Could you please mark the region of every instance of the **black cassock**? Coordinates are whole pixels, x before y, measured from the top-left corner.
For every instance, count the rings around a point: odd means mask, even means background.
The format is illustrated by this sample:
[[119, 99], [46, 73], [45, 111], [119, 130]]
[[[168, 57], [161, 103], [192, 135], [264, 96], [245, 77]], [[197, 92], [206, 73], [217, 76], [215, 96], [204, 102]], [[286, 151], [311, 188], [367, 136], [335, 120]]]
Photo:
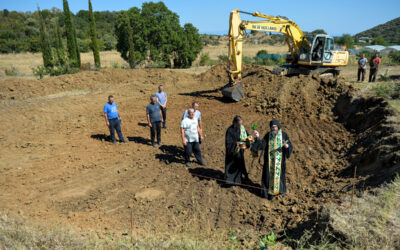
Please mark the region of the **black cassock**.
[[[264, 160], [262, 176], [261, 184], [263, 189], [261, 190], [261, 194], [264, 198], [268, 198], [269, 177], [270, 177], [268, 156], [269, 152], [269, 140], [270, 132], [268, 132], [263, 139], [256, 139], [255, 143], [253, 144], [251, 150], [256, 153], [259, 149], [263, 151]], [[279, 189], [279, 193], [286, 193], [286, 161], [290, 156], [293, 150], [292, 144], [287, 134], [282, 131], [282, 142], [288, 141], [289, 148], [282, 147], [282, 156], [280, 178]]]
[[[226, 136], [226, 146], [225, 169], [225, 177], [228, 186], [234, 183], [242, 184], [242, 173], [247, 179], [248, 176], [245, 165], [244, 150], [240, 149], [238, 153], [236, 150], [237, 142], [240, 142], [240, 127], [236, 127], [233, 125], [227, 129]], [[249, 147], [249, 144], [246, 140], [246, 142]]]

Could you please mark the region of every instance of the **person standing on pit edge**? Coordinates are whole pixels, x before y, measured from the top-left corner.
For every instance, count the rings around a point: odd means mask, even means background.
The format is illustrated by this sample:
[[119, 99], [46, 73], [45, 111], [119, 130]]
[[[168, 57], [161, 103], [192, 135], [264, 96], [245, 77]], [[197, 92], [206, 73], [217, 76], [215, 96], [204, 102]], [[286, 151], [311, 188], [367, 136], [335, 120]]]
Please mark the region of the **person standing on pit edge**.
[[377, 73], [378, 72], [378, 68], [381, 62], [381, 60], [378, 56], [378, 53], [375, 53], [373, 57], [371, 58], [370, 63], [370, 67], [369, 82], [375, 82]]
[[117, 109], [117, 105], [114, 101], [114, 98], [111, 94], [108, 98], [108, 102], [105, 104], [104, 109], [104, 114], [107, 126], [110, 130], [110, 134], [113, 144], [116, 144], [115, 131], [116, 129], [119, 139], [120, 143], [126, 143], [126, 142], [122, 134], [120, 125], [121, 123], [121, 118]]
[[155, 95], [159, 104], [160, 104], [161, 109], [162, 113], [163, 122], [162, 122], [164, 130], [165, 129], [167, 129], [166, 124], [166, 120], [167, 102], [168, 100], [167, 95], [163, 90], [163, 85], [159, 85], [158, 90], [158, 91]]
[[151, 142], [153, 147], [158, 147], [155, 143], [155, 136], [157, 136], [157, 142], [158, 146], [161, 146], [161, 122], [163, 122], [162, 113], [160, 106], [155, 95], [153, 95], [149, 98], [151, 102], [147, 105], [146, 112], [147, 121], [150, 128]]
[[361, 57], [358, 61], [358, 65], [357, 80], [359, 82], [361, 78], [362, 83], [364, 81], [367, 68], [367, 63], [368, 61], [364, 54], [363, 53]]

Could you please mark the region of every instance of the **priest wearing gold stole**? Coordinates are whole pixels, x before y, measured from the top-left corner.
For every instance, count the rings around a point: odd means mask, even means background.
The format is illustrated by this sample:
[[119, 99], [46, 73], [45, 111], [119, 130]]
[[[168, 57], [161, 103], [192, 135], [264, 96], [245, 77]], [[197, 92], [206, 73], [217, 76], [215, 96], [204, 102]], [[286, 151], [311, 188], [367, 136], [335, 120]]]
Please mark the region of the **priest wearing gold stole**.
[[262, 150], [264, 157], [264, 161], [262, 177], [262, 188], [261, 195], [265, 198], [271, 199], [280, 194], [285, 196], [286, 192], [286, 159], [288, 159], [292, 153], [293, 147], [287, 134], [281, 130], [280, 123], [276, 120], [272, 120], [270, 123], [270, 132], [267, 132], [263, 139], [260, 139], [258, 131], [254, 131], [255, 138], [255, 142], [252, 147], [252, 151], [255, 152], [259, 150]]

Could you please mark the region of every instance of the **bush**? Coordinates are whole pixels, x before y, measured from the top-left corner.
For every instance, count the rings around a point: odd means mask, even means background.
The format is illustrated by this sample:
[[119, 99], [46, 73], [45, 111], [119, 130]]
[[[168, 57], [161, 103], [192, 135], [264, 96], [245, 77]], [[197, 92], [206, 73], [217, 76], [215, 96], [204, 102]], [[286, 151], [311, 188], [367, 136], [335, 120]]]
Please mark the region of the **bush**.
[[210, 58], [209, 53], [203, 53], [200, 55], [200, 59], [199, 64], [201, 66], [211, 66], [215, 65], [216, 62]]
[[66, 65], [62, 65], [56, 66], [52, 68], [47, 68], [41, 65], [41, 66], [36, 67], [32, 68], [32, 71], [35, 76], [39, 78], [37, 79], [42, 79], [45, 75], [56, 76], [66, 74], [72, 74], [76, 73], [80, 71], [80, 69], [78, 68], [73, 67], [71, 63], [67, 63]]
[[122, 67], [116, 62], [112, 62], [111, 67], [115, 69], [120, 68]]
[[400, 51], [391, 51], [388, 56], [389, 57], [392, 64], [400, 64]]
[[154, 62], [146, 66], [146, 68], [165, 68], [166, 66], [165, 62], [161, 61], [156, 61], [158, 62]]
[[10, 68], [6, 68], [4, 71], [7, 76], [17, 76], [18, 72], [17, 67], [15, 66], [11, 66]]
[[228, 61], [228, 56], [226, 55], [219, 55], [218, 58], [219, 63], [220, 62], [224, 62]]
[[259, 50], [256, 55], [258, 56], [263, 55], [268, 55], [268, 54], [267, 50]]

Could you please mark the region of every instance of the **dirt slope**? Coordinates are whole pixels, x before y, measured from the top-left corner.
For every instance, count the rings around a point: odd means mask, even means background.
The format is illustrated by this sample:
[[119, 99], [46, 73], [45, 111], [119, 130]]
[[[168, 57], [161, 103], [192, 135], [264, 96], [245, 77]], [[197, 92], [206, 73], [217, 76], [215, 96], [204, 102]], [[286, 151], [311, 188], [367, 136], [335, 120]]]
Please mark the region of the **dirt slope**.
[[[25, 215], [45, 220], [50, 219], [79, 226], [87, 231], [125, 233], [129, 231], [132, 216], [136, 235], [166, 232], [192, 232], [202, 237], [212, 236], [215, 231], [231, 228], [239, 232], [239, 238], [251, 241], [270, 231], [280, 232], [284, 229], [296, 233], [311, 225], [321, 204], [328, 201], [335, 201], [350, 193], [351, 181], [346, 171], [352, 168], [357, 150], [355, 144], [360, 138], [360, 132], [349, 127], [345, 120], [354, 113], [337, 112], [338, 100], [342, 99], [350, 103], [349, 94], [352, 90], [339, 80], [327, 80], [316, 77], [286, 77], [273, 75], [263, 67], [246, 67], [243, 80], [246, 90], [246, 97], [241, 103], [231, 103], [221, 98], [218, 88], [226, 83], [226, 72], [223, 65], [218, 65], [202, 75], [191, 75], [163, 69], [121, 70], [112, 69], [44, 79], [40, 81], [15, 79], [8, 79], [0, 83], [1, 110], [0, 115], [0, 189], [5, 191], [0, 193], [0, 209], [10, 211], [22, 210]], [[223, 179], [224, 163], [224, 134], [235, 114], [243, 116], [247, 129], [254, 122], [258, 123], [262, 134], [266, 133], [269, 120], [278, 118], [294, 144], [294, 154], [288, 162], [287, 179], [288, 197], [268, 201], [259, 197], [257, 189], [237, 187], [222, 189], [220, 182], [196, 176], [200, 175]], [[209, 166], [204, 167], [194, 164], [188, 169], [183, 164], [183, 151], [179, 138], [179, 124], [182, 113], [195, 100], [199, 101], [204, 123], [205, 141], [202, 145], [203, 155]], [[167, 118], [169, 129], [163, 131], [163, 145], [159, 150], [149, 146], [149, 131], [145, 119], [145, 110], [150, 94], [154, 93], [159, 84], [163, 84], [169, 96]], [[108, 132], [102, 114], [102, 108], [109, 94], [114, 94], [123, 120], [123, 134], [130, 140], [128, 144], [113, 145], [106, 141]], [[246, 162], [253, 186], [259, 187], [261, 168], [247, 151]], [[358, 181], [368, 180], [369, 174], [364, 174]], [[398, 158], [391, 158], [393, 164], [398, 164]]]

